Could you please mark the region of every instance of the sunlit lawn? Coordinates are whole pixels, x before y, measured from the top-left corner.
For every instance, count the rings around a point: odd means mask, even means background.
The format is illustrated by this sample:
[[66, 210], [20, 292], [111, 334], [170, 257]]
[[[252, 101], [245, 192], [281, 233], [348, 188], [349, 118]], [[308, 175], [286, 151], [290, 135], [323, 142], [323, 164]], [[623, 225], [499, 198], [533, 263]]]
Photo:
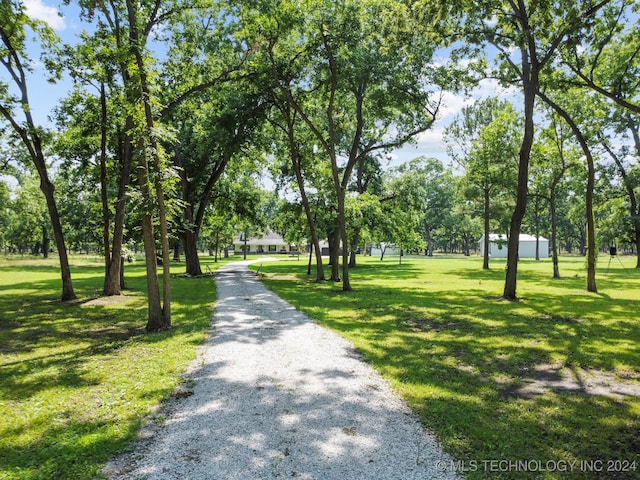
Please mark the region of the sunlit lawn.
[[[561, 280], [551, 280], [551, 261], [520, 260], [518, 290], [520, 302], [498, 301], [504, 285], [504, 261], [492, 260], [491, 271], [481, 271], [481, 259], [405, 257], [399, 266], [397, 257], [387, 259], [359, 258], [360, 265], [351, 271], [352, 293], [342, 293], [338, 284], [313, 282], [306, 274], [306, 262], [286, 261], [262, 265], [263, 283], [317, 320], [348, 338], [373, 365], [386, 376], [459, 462], [470, 478], [640, 478], [640, 397], [627, 394], [589, 394], [590, 390], [546, 388], [535, 394], [521, 390], [537, 378], [563, 371], [584, 384], [601, 375], [615, 374], [614, 381], [638, 388], [640, 381], [640, 272], [633, 270], [634, 258], [616, 257], [610, 265], [608, 256], [599, 259], [598, 294], [587, 294], [583, 258], [561, 258]], [[516, 466], [505, 462], [526, 461], [535, 472], [523, 472], [523, 462]]]
[[[146, 312], [144, 262], [126, 265], [127, 296], [103, 303], [99, 298], [103, 279], [102, 261], [98, 257], [75, 256], [71, 258], [74, 287], [79, 299], [72, 303], [60, 303], [61, 284], [56, 259], [44, 260], [25, 257], [0, 257], [0, 425], [0, 479], [84, 479], [95, 478], [104, 462], [134, 438], [145, 417], [173, 392], [180, 380], [180, 374], [195, 357], [196, 346], [202, 342], [209, 325], [215, 294], [212, 278], [185, 278], [177, 275], [172, 281], [172, 330], [157, 334], [145, 334]], [[176, 264], [171, 270], [177, 274], [184, 272], [184, 264]], [[204, 262], [213, 265], [212, 260], [204, 257]]]

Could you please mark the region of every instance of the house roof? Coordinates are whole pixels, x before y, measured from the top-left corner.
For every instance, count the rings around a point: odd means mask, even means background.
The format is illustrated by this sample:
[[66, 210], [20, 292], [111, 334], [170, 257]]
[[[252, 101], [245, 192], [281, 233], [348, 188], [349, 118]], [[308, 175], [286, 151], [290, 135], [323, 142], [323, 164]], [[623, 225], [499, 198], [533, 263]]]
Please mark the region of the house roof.
[[[287, 244], [284, 240], [280, 234], [272, 232], [259, 237], [248, 237], [246, 243], [252, 245], [282, 245], [287, 246]], [[235, 238], [233, 243], [239, 245], [245, 243], [244, 238], [241, 234]]]

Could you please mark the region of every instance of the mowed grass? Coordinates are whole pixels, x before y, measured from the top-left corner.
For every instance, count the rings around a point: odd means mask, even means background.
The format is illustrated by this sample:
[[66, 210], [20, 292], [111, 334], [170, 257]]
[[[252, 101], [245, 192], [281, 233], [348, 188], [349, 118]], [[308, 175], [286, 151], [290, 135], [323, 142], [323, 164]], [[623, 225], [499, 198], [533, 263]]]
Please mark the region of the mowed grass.
[[[62, 286], [56, 259], [47, 260], [28, 258], [0, 257], [0, 413], [0, 479], [83, 479], [100, 478], [100, 469], [109, 457], [122, 450], [136, 435], [145, 419], [171, 394], [180, 381], [180, 375], [194, 358], [209, 326], [215, 295], [214, 281], [210, 278], [186, 278], [178, 276], [172, 279], [172, 330], [155, 334], [145, 334], [147, 309], [144, 261], [126, 265], [127, 296], [99, 299], [103, 280], [103, 262], [97, 257], [75, 256], [71, 258], [74, 287], [79, 300], [69, 303], [59, 301]], [[171, 273], [183, 273], [185, 264], [175, 264]]]
[[640, 397], [630, 394], [594, 394], [588, 389], [543, 388], [539, 392], [526, 394], [520, 389], [556, 372], [567, 372], [581, 387], [601, 377], [609, 380], [610, 390], [619, 390], [618, 382], [638, 389], [640, 376], [640, 272], [633, 269], [634, 258], [617, 257], [609, 264], [609, 256], [600, 258], [597, 278], [599, 294], [587, 293], [583, 258], [561, 258], [561, 279], [553, 281], [551, 261], [520, 260], [517, 303], [499, 300], [504, 284], [504, 261], [492, 260], [490, 272], [481, 270], [482, 259], [405, 257], [399, 266], [397, 257], [380, 262], [377, 258], [358, 258], [359, 266], [350, 272], [354, 292], [344, 294], [336, 283], [315, 283], [306, 274], [306, 261], [285, 261], [262, 265], [264, 284], [318, 321], [347, 338], [397, 389], [458, 462], [448, 469], [464, 470], [468, 478], [640, 478]]

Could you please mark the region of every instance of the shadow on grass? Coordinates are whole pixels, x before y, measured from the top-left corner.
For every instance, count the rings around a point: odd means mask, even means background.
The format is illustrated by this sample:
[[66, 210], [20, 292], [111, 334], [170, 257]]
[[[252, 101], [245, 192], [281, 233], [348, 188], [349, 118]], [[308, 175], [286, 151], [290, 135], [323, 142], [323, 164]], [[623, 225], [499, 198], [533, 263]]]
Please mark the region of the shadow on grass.
[[[553, 283], [554, 291], [532, 288], [535, 283], [548, 287], [550, 280], [544, 271], [523, 272], [520, 281], [528, 293], [521, 302], [496, 301], [481, 285], [503, 280], [505, 272], [436, 267], [449, 273], [436, 284], [425, 282], [427, 266], [409, 268], [415, 278], [412, 283], [402, 276], [398, 282], [397, 270], [371, 269], [362, 277], [357, 269], [352, 280], [356, 290], [349, 295], [334, 295], [332, 286], [265, 278], [265, 284], [314, 318], [350, 339], [372, 364], [392, 380], [429, 427], [433, 428], [452, 454], [460, 459], [523, 461], [605, 461], [603, 471], [543, 472], [546, 478], [636, 478], [640, 466], [638, 398], [630, 396], [613, 397], [552, 390], [525, 399], [512, 392], [535, 374], [535, 365], [556, 364], [569, 368], [587, 368], [611, 371], [633, 369], [638, 375], [637, 365], [640, 330], [636, 297], [614, 298], [607, 294], [584, 293], [582, 278], [567, 278]], [[469, 478], [539, 478], [542, 472], [497, 471], [468, 472]], [[636, 462], [636, 470], [606, 472], [607, 460]], [[621, 279], [604, 279], [601, 284], [613, 289]], [[275, 265], [268, 265], [268, 275]]]
[[[0, 472], [20, 472], [13, 477], [9, 476], [4, 478], [17, 478], [21, 480], [98, 478], [100, 465], [108, 460], [111, 451], [120, 450], [133, 440], [140, 426], [138, 422], [126, 424], [114, 424], [108, 421], [71, 421], [58, 417], [42, 431], [42, 436], [27, 442], [18, 444], [0, 441]], [[18, 431], [10, 432], [12, 438], [19, 437], [25, 432]]]
[[180, 372], [174, 359], [195, 348], [201, 342], [208, 327], [214, 290], [210, 279], [176, 279], [172, 281], [173, 328], [165, 332], [145, 334], [147, 308], [145, 290], [144, 265], [128, 266], [126, 277], [128, 287], [125, 306], [116, 301], [112, 304], [94, 305], [87, 301], [99, 297], [103, 280], [102, 265], [93, 266], [71, 267], [78, 301], [62, 302], [58, 300], [61, 282], [57, 268], [0, 266], [0, 401], [0, 409], [8, 415], [0, 420], [0, 477], [9, 479], [72, 478], [94, 478], [103, 463], [135, 435], [145, 414], [171, 392]]

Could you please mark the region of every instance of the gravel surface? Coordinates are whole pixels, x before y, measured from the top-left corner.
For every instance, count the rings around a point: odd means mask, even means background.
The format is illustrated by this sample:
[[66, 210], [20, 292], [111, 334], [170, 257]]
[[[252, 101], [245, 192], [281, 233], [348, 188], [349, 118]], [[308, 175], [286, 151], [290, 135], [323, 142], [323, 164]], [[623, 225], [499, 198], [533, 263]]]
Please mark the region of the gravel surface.
[[214, 328], [187, 375], [189, 388], [166, 409], [167, 420], [163, 424], [146, 428], [131, 452], [110, 462], [104, 472], [112, 479], [245, 480], [283, 478], [330, 480], [399, 480], [456, 478], [450, 467], [454, 464], [438, 444], [434, 436], [424, 430], [407, 407], [372, 368], [355, 351], [351, 344], [336, 334], [321, 327], [264, 287], [247, 268], [247, 261], [224, 266], [216, 274], [218, 299], [214, 316]]

